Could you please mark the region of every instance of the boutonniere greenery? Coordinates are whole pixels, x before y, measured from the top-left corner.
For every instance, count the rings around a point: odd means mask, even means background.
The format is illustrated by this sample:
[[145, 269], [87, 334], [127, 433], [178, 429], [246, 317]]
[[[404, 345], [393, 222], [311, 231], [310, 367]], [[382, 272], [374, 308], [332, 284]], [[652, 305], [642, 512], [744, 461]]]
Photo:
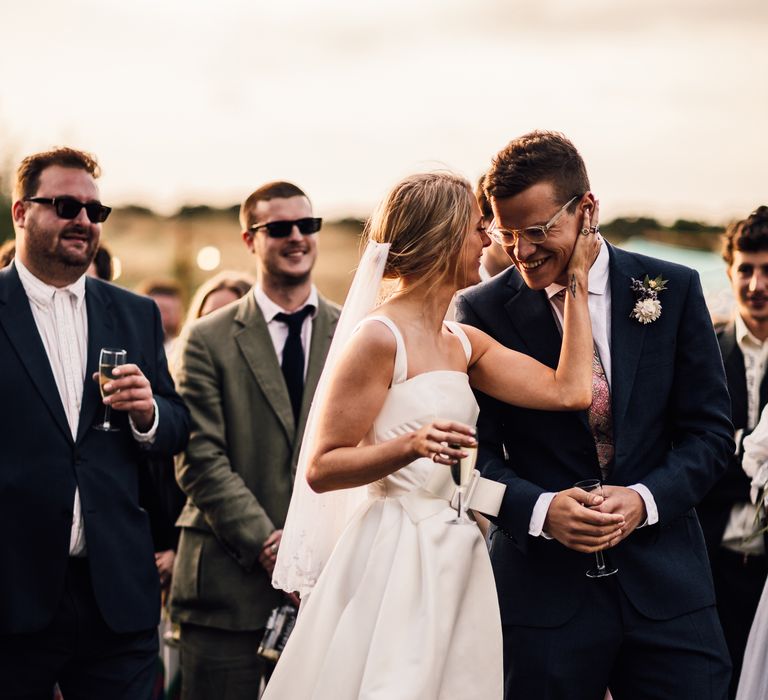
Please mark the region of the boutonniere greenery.
[[632, 291], [636, 294], [637, 300], [629, 318], [633, 318], [643, 324], [648, 324], [657, 320], [661, 316], [662, 307], [658, 297], [659, 293], [667, 289], [667, 280], [662, 279], [661, 274], [652, 280], [647, 274], [642, 281], [637, 279], [632, 278]]

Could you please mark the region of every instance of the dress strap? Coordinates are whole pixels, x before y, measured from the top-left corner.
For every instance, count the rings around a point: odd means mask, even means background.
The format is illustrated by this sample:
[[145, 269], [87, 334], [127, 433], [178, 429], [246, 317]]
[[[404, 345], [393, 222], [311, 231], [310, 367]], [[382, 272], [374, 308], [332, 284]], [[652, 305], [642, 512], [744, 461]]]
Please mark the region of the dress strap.
[[380, 322], [389, 328], [396, 340], [396, 351], [393, 375], [392, 385], [398, 384], [404, 382], [407, 378], [407, 358], [404, 340], [401, 333], [394, 322], [388, 317], [381, 315], [369, 316], [361, 321], [361, 324], [367, 321], [375, 320]]
[[472, 348], [471, 343], [464, 330], [461, 328], [460, 324], [454, 321], [444, 321], [444, 323], [449, 329], [460, 341], [465, 352], [467, 363], [470, 361], [472, 354]]

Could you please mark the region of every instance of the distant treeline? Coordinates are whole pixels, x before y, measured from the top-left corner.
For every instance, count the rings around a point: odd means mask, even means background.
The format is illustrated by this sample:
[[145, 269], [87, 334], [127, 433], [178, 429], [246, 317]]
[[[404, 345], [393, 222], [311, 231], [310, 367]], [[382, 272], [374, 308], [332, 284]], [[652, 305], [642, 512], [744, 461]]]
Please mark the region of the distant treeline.
[[[723, 227], [685, 219], [678, 219], [670, 226], [664, 225], [654, 218], [646, 217], [620, 217], [600, 226], [603, 232], [610, 241], [618, 242], [633, 237], [643, 237], [685, 247], [710, 250], [717, 250], [719, 246], [719, 235], [723, 232]], [[226, 217], [236, 221], [239, 213], [239, 204], [219, 208], [206, 205], [184, 205], [170, 217], [162, 217], [149, 208], [138, 205], [129, 205], [117, 208], [115, 213], [126, 216], [188, 220], [211, 217]], [[9, 197], [3, 194], [0, 198], [0, 242], [13, 236], [13, 229], [11, 219], [11, 203]], [[356, 218], [344, 218], [335, 222], [357, 233], [364, 227], [364, 220]]]
[[608, 239], [617, 243], [632, 237], [641, 237], [682, 247], [707, 250], [718, 250], [720, 246], [720, 236], [724, 230], [722, 226], [717, 226], [697, 221], [678, 219], [670, 226], [665, 226], [656, 219], [647, 217], [619, 217], [610, 222], [601, 225], [601, 229]]

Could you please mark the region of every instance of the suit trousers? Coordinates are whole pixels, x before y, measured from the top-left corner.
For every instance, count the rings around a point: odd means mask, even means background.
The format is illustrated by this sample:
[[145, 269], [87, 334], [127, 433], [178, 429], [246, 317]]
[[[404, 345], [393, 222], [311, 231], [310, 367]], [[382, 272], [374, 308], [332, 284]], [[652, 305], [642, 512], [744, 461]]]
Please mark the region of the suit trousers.
[[91, 583], [87, 559], [70, 557], [62, 597], [52, 622], [44, 629], [36, 633], [0, 635], [0, 696], [5, 700], [52, 700], [54, 686], [57, 681], [66, 700], [90, 700], [105, 698], [112, 700], [150, 700], [156, 673], [158, 642], [156, 628], [135, 633], [119, 634], [112, 631], [105, 623], [97, 606]]
[[[604, 578], [590, 580], [587, 593], [573, 618], [557, 629], [503, 625], [505, 665], [505, 700], [529, 699], [544, 700], [603, 700], [606, 688], [610, 688], [614, 700], [723, 700], [727, 699], [730, 670], [727, 650], [714, 606], [706, 607], [670, 620], [652, 620], [641, 615], [623, 594], [616, 575]], [[585, 572], [590, 563], [585, 556]]]
[[736, 552], [720, 547], [712, 559], [712, 570], [717, 602], [717, 610], [733, 665], [733, 672], [729, 697], [735, 698], [745, 650], [748, 637], [768, 573], [768, 557], [764, 555], [760, 556], [745, 556]]
[[256, 654], [265, 631], [233, 631], [182, 623], [180, 641], [180, 656], [182, 687], [181, 700], [256, 700], [262, 679], [267, 680], [271, 667]]

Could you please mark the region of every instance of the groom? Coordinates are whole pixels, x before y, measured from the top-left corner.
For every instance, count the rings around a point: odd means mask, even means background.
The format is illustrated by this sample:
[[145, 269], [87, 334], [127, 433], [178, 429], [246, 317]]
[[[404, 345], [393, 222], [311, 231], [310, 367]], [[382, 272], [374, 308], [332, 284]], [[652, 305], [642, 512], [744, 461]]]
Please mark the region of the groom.
[[[714, 605], [712, 580], [703, 539], [694, 507], [723, 473], [733, 449], [729, 399], [718, 348], [696, 272], [681, 266], [623, 251], [604, 242], [589, 275], [589, 305], [596, 351], [593, 363], [593, 405], [588, 411], [561, 413], [520, 409], [480, 395], [479, 459], [484, 475], [506, 484], [506, 494], [491, 535], [491, 555], [498, 590], [504, 636], [506, 697], [599, 700], [608, 686], [616, 698], [673, 698], [677, 700], [720, 700], [727, 697], [730, 664]], [[564, 273], [582, 224], [584, 210], [592, 210], [595, 202], [581, 156], [570, 141], [556, 132], [532, 132], [513, 141], [497, 155], [484, 183], [495, 214], [495, 233], [516, 265], [485, 284], [465, 292], [458, 304], [457, 319], [482, 329], [507, 346], [556, 368], [560, 351]], [[602, 477], [605, 500], [598, 509], [625, 517], [619, 541], [604, 556], [619, 573], [602, 578], [587, 578], [604, 533], [586, 517], [575, 482]]]

